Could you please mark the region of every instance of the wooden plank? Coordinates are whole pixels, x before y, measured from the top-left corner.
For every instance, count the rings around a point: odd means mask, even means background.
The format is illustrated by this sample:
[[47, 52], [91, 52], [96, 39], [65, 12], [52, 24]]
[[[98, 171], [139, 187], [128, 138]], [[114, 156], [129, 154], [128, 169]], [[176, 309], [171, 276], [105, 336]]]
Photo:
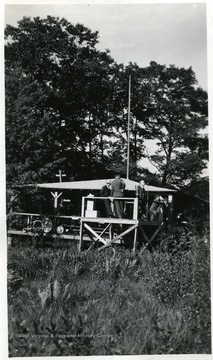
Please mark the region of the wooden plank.
[[39, 233], [28, 231], [30, 232], [25, 232], [21, 230], [11, 230], [11, 229], [7, 231], [7, 234], [10, 235], [16, 235], [31, 236], [36, 236], [34, 235], [38, 236], [42, 234], [43, 233]]
[[112, 240], [113, 236], [113, 228], [111, 223], [110, 225], [109, 236], [110, 242]]
[[[7, 234], [10, 236], [11, 235], [15, 235], [27, 237], [25, 236], [41, 236], [41, 235], [45, 238], [51, 238], [56, 239], [54, 238], [60, 239], [71, 240], [75, 240], [79, 241], [80, 240], [80, 236], [75, 234], [68, 234], [70, 235], [64, 234], [48, 234], [42, 233], [26, 232], [15, 230], [8, 230]], [[90, 241], [91, 241], [89, 237], [87, 237], [83, 236], [83, 240]]]
[[[8, 230], [7, 235], [8, 233], [8, 237], [12, 236], [13, 235], [21, 236], [25, 237], [30, 236], [41, 236], [41, 235], [46, 239], [50, 238], [55, 239], [69, 240], [80, 241], [80, 235], [78, 234], [68, 234], [70, 235], [64, 234], [51, 234], [39, 233], [25, 232], [17, 230]], [[91, 239], [87, 236], [83, 235], [83, 241], [91, 241]], [[118, 242], [119, 244], [119, 241]]]
[[15, 215], [28, 216], [28, 215], [33, 216], [37, 216], [35, 217], [39, 216], [40, 217], [44, 215], [31, 213], [25, 213], [13, 212], [9, 214], [11, 215]]
[[138, 198], [137, 196], [134, 200], [133, 216], [133, 219], [138, 220]]
[[[90, 230], [87, 229], [87, 226], [86, 229], [88, 232], [88, 236], [90, 237], [92, 241], [97, 242], [99, 240], [97, 236], [93, 235], [93, 237], [90, 233]], [[110, 225], [111, 227], [111, 224], [108, 224], [103, 230], [100, 234], [99, 236], [102, 237], [102, 234], [103, 236], [108, 229]], [[94, 228], [93, 231], [97, 232]]]
[[96, 243], [96, 241], [92, 242], [92, 243], [86, 251], [87, 254], [92, 248], [93, 248]]
[[138, 227], [136, 228], [135, 229], [134, 234], [133, 249], [133, 253], [135, 253], [136, 249], [137, 234]]
[[79, 252], [81, 252], [82, 245], [83, 235], [83, 221], [81, 221], [80, 225], [80, 229], [79, 244]]
[[89, 197], [83, 197], [87, 199], [92, 199], [96, 200], [97, 199], [101, 200], [108, 199], [118, 200], [131, 201], [133, 203], [135, 199], [134, 197], [130, 198], [131, 197], [97, 197], [95, 196], [91, 198]]
[[[83, 219], [85, 221], [90, 222], [94, 222], [103, 224], [107, 223], [124, 224], [135, 224], [137, 220], [135, 219], [129, 219], [121, 218], [123, 219], [117, 218], [109, 218], [103, 217], [91, 218], [83, 216], [75, 216], [57, 215], [49, 215], [46, 217], [50, 218], [55, 217], [53, 218], [62, 219], [79, 220]], [[36, 217], [45, 218], [45, 216], [41, 214], [21, 213], [17, 213], [15, 212], [10, 214], [11, 215], [29, 216]]]
[[98, 233], [97, 235], [97, 232], [92, 229], [88, 224], [84, 223], [84, 225], [96, 238], [100, 241], [105, 244], [107, 244], [107, 241], [102, 238]]
[[101, 233], [100, 235], [101, 237], [104, 233], [105, 235], [105, 233], [111, 225], [112, 224], [108, 224], [105, 228]]
[[[88, 248], [86, 252], [90, 251], [99, 240], [97, 237], [92, 239], [93, 241], [89, 248]], [[106, 228], [104, 229], [100, 235], [101, 236], [106, 232], [110, 225], [111, 228], [111, 224], [108, 224]], [[89, 233], [88, 235], [90, 236]]]
[[148, 237], [144, 231], [143, 226], [142, 228], [141, 223], [139, 226], [141, 230], [142, 234], [144, 237], [145, 241], [149, 244], [151, 244], [151, 243]]
[[[60, 219], [67, 219], [76, 220], [76, 221], [81, 219], [81, 216], [72, 216], [60, 215], [56, 215], [55, 218]], [[52, 215], [48, 216], [46, 217], [55, 217]]]
[[[93, 234], [86, 228], [85, 229], [85, 230], [87, 234], [92, 242], [95, 242], [95, 238]], [[84, 241], [84, 236], [83, 239]]]
[[137, 223], [137, 220], [133, 219], [115, 218], [90, 218], [84, 217], [81, 219], [85, 222], [97, 223], [102, 224], [109, 224], [107, 223], [114, 224], [121, 224], [132, 225]]
[[137, 227], [138, 227], [138, 224], [135, 225], [128, 229], [123, 232], [115, 237], [105, 245], [100, 248], [99, 247], [99, 251], [107, 247], [107, 246], [111, 246], [111, 244], [115, 242], [117, 240], [121, 238], [128, 233], [132, 231]]
[[82, 197], [82, 202], [81, 215], [82, 219], [84, 217], [85, 209], [85, 197]]
[[151, 243], [160, 231], [161, 230], [162, 230], [165, 225], [165, 224], [163, 221], [159, 227], [151, 237], [150, 240]]

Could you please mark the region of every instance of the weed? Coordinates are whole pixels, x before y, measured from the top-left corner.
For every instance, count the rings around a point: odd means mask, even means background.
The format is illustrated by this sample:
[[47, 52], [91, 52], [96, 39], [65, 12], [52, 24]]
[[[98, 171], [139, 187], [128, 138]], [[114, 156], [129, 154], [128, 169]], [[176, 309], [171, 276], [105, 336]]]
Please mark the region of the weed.
[[115, 248], [114, 253], [109, 249], [104, 252], [90, 251], [79, 254], [74, 246], [68, 249], [20, 247], [8, 249], [8, 289], [9, 349], [11, 357], [29, 356], [116, 355], [173, 354], [211, 353], [210, 312], [210, 256], [208, 236], [204, 234], [202, 239], [195, 235], [190, 237], [190, 246], [186, 251], [176, 247], [176, 251], [166, 252], [159, 248], [151, 253], [147, 250], [139, 251], [134, 255], [129, 251], [122, 248]]

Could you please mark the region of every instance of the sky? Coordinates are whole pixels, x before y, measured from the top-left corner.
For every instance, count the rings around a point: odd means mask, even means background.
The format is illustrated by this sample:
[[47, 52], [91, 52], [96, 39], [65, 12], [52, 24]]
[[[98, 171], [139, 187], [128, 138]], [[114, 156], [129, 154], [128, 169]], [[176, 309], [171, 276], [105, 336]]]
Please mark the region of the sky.
[[17, 25], [17, 21], [24, 16], [40, 16], [42, 19], [48, 15], [64, 17], [69, 21], [74, 24], [79, 22], [94, 31], [99, 30], [99, 49], [109, 49], [114, 60], [120, 63], [128, 64], [129, 61], [135, 62], [140, 66], [144, 67], [149, 65], [150, 61], [155, 61], [160, 64], [165, 65], [173, 64], [179, 67], [189, 68], [191, 66], [195, 73], [199, 84], [204, 90], [207, 90], [207, 37], [206, 14], [206, 5], [202, 3], [193, 4], [193, 3], [129, 4], [93, 4], [91, 3], [78, 5], [74, 4], [64, 4], [60, 5], [54, 4], [49, 5], [35, 4], [28, 5], [18, 4], [20, 5], [11, 4], [5, 5], [5, 24]]

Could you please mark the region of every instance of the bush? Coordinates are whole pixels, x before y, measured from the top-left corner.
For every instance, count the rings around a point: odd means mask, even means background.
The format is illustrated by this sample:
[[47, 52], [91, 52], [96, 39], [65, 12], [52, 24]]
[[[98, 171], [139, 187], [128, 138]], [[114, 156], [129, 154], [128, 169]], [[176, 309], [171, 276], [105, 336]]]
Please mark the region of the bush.
[[79, 254], [74, 245], [68, 249], [47, 248], [43, 249], [17, 247], [8, 249], [9, 294], [8, 303], [9, 325], [9, 346], [10, 356], [33, 356], [110, 355], [176, 354], [211, 353], [210, 312], [210, 270], [209, 239], [205, 236], [202, 238], [192, 237], [190, 249], [171, 253], [163, 252], [159, 249], [152, 252], [142, 250], [133, 255], [130, 251], [117, 247], [114, 252], [109, 248], [99, 252], [95, 250]]

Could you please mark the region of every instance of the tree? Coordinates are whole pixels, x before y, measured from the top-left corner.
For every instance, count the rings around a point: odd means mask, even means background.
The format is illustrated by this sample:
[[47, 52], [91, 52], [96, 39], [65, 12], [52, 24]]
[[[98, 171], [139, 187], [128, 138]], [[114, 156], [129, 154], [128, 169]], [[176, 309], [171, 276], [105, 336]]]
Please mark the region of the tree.
[[[202, 138], [199, 131], [207, 126], [207, 93], [197, 86], [195, 75], [192, 69], [178, 68], [172, 65], [168, 67], [151, 62], [149, 67], [144, 70], [140, 86], [140, 100], [132, 111], [139, 121], [144, 124], [146, 131], [146, 137], [153, 139], [157, 139], [157, 144], [159, 148], [155, 155], [151, 156], [151, 160], [156, 166], [162, 178], [162, 185], [178, 182], [188, 179], [199, 174], [206, 165], [208, 157], [206, 142], [206, 138]], [[180, 176], [180, 170], [183, 170]], [[190, 165], [190, 172], [188, 171]]]
[[[21, 183], [33, 182], [37, 181], [48, 172], [50, 165], [54, 170], [54, 163], [56, 170], [62, 161], [62, 155], [60, 155], [60, 145], [58, 133], [59, 126], [57, 117], [49, 110], [45, 106], [47, 96], [44, 90], [42, 90], [38, 83], [29, 76], [22, 77], [19, 68], [19, 79], [17, 83], [18, 88], [15, 96], [9, 93], [9, 89], [15, 88], [13, 82], [16, 78], [12, 72], [6, 74], [6, 148], [8, 181], [10, 182], [14, 179]], [[50, 123], [52, 127], [50, 132]]]
[[129, 75], [131, 77], [130, 177], [135, 178], [142, 172], [137, 162], [145, 156], [144, 139], [157, 139], [158, 151], [150, 159], [158, 169], [163, 184], [186, 182], [197, 177], [205, 166], [208, 159], [208, 139], [200, 135], [200, 130], [207, 126], [207, 93], [197, 86], [195, 75], [192, 69], [177, 68], [173, 65], [168, 67], [151, 62], [149, 67], [143, 68], [132, 62], [127, 66], [115, 63], [108, 50], [102, 52], [97, 50], [98, 32], [94, 32], [80, 24], [72, 25], [67, 20], [49, 16], [45, 19], [24, 17], [15, 28], [7, 25], [5, 31], [6, 44], [5, 49], [6, 101], [6, 138], [7, 178], [8, 182], [30, 182], [55, 181], [55, 174], [59, 168], [67, 173], [67, 180], [72, 179], [99, 177], [118, 169], [125, 173], [127, 161], [127, 116]]
[[[91, 169], [95, 168], [94, 163], [99, 161], [104, 152], [103, 142], [98, 149], [98, 141], [103, 134], [109, 132], [107, 125], [106, 127], [110, 93], [110, 78], [113, 61], [108, 52], [100, 52], [95, 48], [98, 41], [98, 32], [92, 32], [81, 24], [73, 25], [66, 20], [49, 16], [45, 19], [25, 17], [18, 22], [18, 27], [6, 26], [5, 32], [6, 44], [5, 50], [6, 100], [6, 129], [7, 181], [12, 182], [33, 182], [54, 180], [55, 172], [60, 168], [66, 171], [68, 177], [78, 177], [84, 170], [84, 177], [91, 176]], [[99, 158], [92, 155], [92, 150], [100, 155]]]

